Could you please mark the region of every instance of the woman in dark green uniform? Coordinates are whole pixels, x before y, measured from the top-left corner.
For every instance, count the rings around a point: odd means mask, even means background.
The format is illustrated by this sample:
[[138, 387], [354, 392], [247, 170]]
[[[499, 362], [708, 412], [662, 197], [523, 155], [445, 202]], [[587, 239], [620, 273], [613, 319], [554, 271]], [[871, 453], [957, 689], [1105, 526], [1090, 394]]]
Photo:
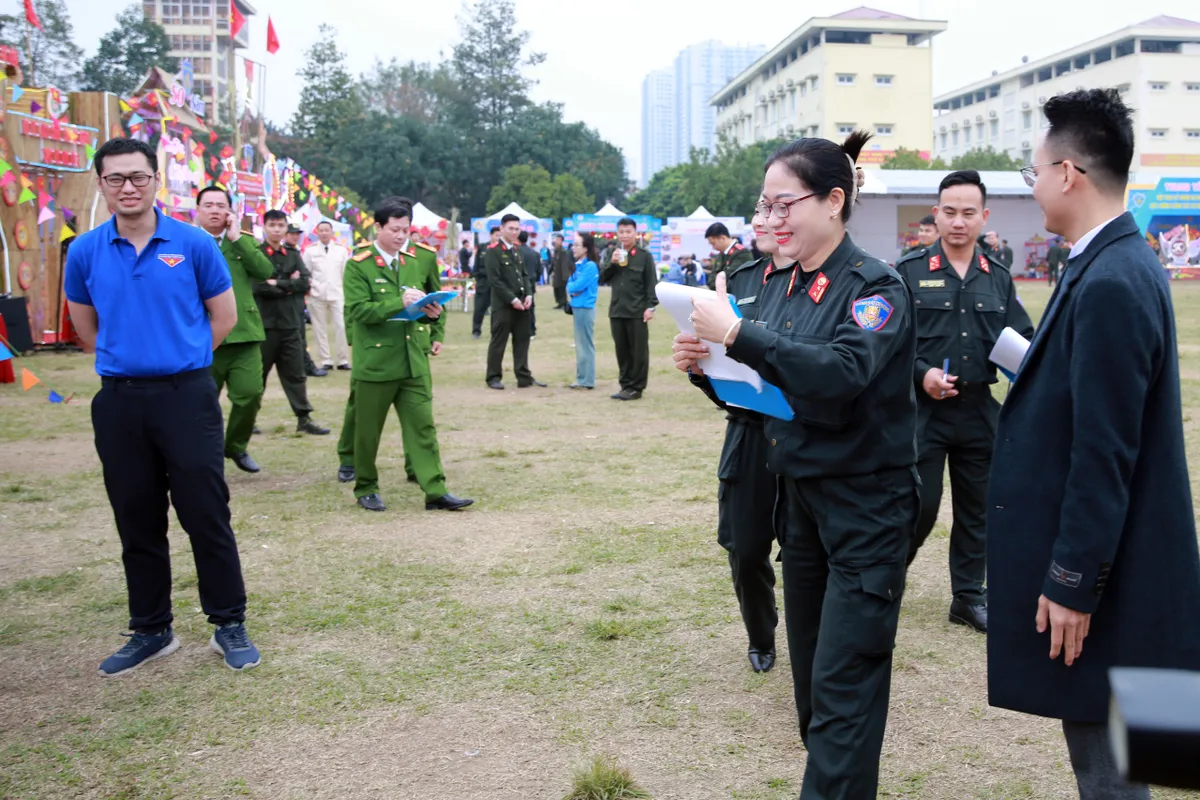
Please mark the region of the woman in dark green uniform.
[[[816, 138], [798, 140], [779, 149], [768, 161], [760, 206], [783, 257], [799, 262], [786, 280], [768, 280], [755, 324], [744, 323], [730, 308], [723, 281], [714, 298], [698, 300], [692, 318], [700, 339], [724, 344], [730, 357], [749, 366], [788, 395], [795, 419], [766, 418], [768, 469], [780, 476], [784, 518], [782, 545], [785, 614], [800, 732], [809, 753], [801, 796], [805, 800], [855, 800], [875, 796], [889, 697], [893, 648], [904, 584], [907, 549], [919, 510], [915, 464], [916, 403], [912, 378], [916, 341], [910, 292], [895, 270], [859, 249], [845, 232], [858, 187], [854, 162], [870, 135], [859, 132], [842, 145]], [[693, 371], [708, 349], [695, 339], [676, 342], [676, 366]]]

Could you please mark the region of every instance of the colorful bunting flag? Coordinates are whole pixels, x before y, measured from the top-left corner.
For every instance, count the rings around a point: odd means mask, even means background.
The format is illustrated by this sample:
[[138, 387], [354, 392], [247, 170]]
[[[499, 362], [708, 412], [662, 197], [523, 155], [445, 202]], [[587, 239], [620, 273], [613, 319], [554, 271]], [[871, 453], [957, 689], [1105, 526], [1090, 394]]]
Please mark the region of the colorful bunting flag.
[[52, 203], [52, 198], [46, 191], [39, 191], [37, 199], [39, 209], [43, 209]]
[[43, 106], [35, 100], [30, 102], [30, 107], [31, 113], [36, 114], [43, 109]]
[[75, 217], [75, 214], [67, 207], [63, 206], [61, 209], [65, 220], [69, 221]]
[[36, 196], [28, 187], [24, 187], [18, 199], [18, 204], [22, 204], [36, 200]]
[[17, 102], [24, 93], [24, 89], [16, 85], [12, 85], [12, 102]]
[[218, 140], [218, 135], [216, 131], [210, 131], [209, 138], [209, 143], [214, 143]]
[[90, 163], [94, 158], [95, 152], [95, 148], [89, 144], [85, 144], [84, 149], [86, 158]]
[[68, 225], [64, 223], [60, 236], [60, 243], [64, 242], [76, 235], [75, 231]]
[[0, 343], [0, 362], [8, 361], [12, 359], [12, 355], [5, 345], [2, 343]]
[[53, 390], [50, 390], [48, 400], [52, 403], [64, 403], [65, 401], [62, 395], [59, 394]]
[[13, 172], [9, 171], [0, 175], [0, 189], [7, 185], [16, 181], [16, 178]]
[[40, 225], [44, 223], [54, 221], [55, 217], [54, 211], [47, 206], [42, 208], [37, 219], [37, 224]]
[[31, 371], [26, 368], [22, 368], [22, 384], [24, 391], [29, 391], [34, 386], [40, 383], [40, 379], [35, 376]]
[[123, 99], [119, 99], [119, 106], [122, 113], [127, 113], [132, 110], [131, 106]]
[[138, 113], [133, 113], [129, 120], [129, 124], [131, 127], [135, 126], [140, 125], [145, 121]]

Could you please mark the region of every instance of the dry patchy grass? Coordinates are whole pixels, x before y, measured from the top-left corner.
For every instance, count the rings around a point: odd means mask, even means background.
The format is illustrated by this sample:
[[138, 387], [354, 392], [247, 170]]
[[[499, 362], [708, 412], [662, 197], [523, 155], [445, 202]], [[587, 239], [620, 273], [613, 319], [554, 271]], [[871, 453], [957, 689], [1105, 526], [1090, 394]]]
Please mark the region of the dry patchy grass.
[[[611, 754], [653, 798], [779, 800], [797, 794], [803, 769], [782, 630], [780, 668], [765, 677], [751, 674], [723, 551], [715, 544], [715, 468], [724, 422], [669, 364], [669, 320], [653, 323], [651, 387], [641, 403], [613, 403], [615, 364], [605, 320], [598, 322], [600, 387], [595, 393], [567, 391], [575, 372], [569, 318], [546, 307], [532, 351], [533, 369], [551, 388], [493, 392], [483, 386], [485, 341], [472, 341], [465, 315], [452, 317], [447, 351], [435, 363], [440, 443], [451, 490], [477, 498], [475, 508], [455, 516], [425, 513], [419, 490], [404, 482], [398, 428], [390, 421], [380, 459], [388, 514], [370, 515], [355, 509], [349, 489], [335, 482], [334, 438], [297, 437], [276, 379], [272, 378], [252, 451], [266, 470], [261, 475], [228, 474], [250, 598], [250, 626], [266, 660], [245, 676], [225, 670], [205, 646], [209, 629], [199, 608], [187, 537], [172, 527], [179, 654], [120, 679], [102, 681], [93, 671], [127, 620], [119, 550], [91, 441], [87, 396], [98, 388], [89, 357], [45, 355], [31, 364], [56, 390], [79, 393], [81, 402], [62, 407], [8, 385], [0, 392], [0, 659], [0, 795], [7, 797], [121, 797], [406, 798], [466, 800], [564, 797], [577, 766]], [[1074, 796], [1065, 750], [1054, 723], [987, 708], [983, 638], [947, 624], [946, 531], [938, 530], [913, 569], [901, 625], [880, 796], [890, 798], [1064, 798]], [[1177, 288], [1190, 448], [1195, 448], [1191, 411], [1200, 404], [1200, 285]], [[345, 372], [309, 382], [317, 419], [338, 428], [348, 385]], [[1040, 313], [1047, 291], [1023, 286], [1031, 310]]]

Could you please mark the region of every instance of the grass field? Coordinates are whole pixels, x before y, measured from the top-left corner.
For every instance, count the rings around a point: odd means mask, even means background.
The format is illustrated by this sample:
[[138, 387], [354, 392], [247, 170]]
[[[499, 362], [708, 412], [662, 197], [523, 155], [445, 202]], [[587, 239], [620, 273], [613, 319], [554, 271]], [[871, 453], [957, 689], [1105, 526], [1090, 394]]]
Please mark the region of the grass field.
[[[447, 349], [435, 362], [436, 415], [450, 491], [477, 499], [474, 508], [456, 515], [426, 513], [417, 488], [404, 482], [398, 425], [389, 419], [380, 465], [387, 514], [358, 511], [349, 488], [336, 482], [335, 440], [347, 391], [347, 372], [308, 381], [316, 419], [335, 428], [333, 437], [298, 437], [276, 378], [271, 381], [251, 451], [265, 470], [255, 477], [228, 468], [233, 511], [250, 598], [249, 630], [265, 656], [262, 667], [244, 675], [231, 672], [206, 648], [210, 629], [198, 606], [196, 575], [186, 537], [172, 522], [177, 654], [118, 679], [99, 679], [94, 667], [120, 644], [128, 610], [118, 543], [92, 443], [87, 399], [99, 386], [87, 355], [40, 355], [26, 362], [50, 388], [82, 398], [66, 406], [47, 404], [44, 389], [0, 389], [0, 796], [54, 798], [411, 798], [423, 800], [559, 799], [570, 791], [573, 771], [598, 756], [613, 756], [653, 798], [779, 800], [797, 795], [804, 766], [781, 623], [779, 667], [765, 677], [751, 674], [724, 553], [715, 543], [716, 469], [724, 418], [669, 365], [670, 319], [653, 322], [651, 385], [640, 403], [614, 403], [616, 368], [606, 321], [597, 324], [599, 389], [578, 394], [564, 388], [575, 377], [570, 323], [543, 292], [531, 366], [552, 388], [490, 392], [483, 382], [486, 340], [472, 340], [466, 315], [451, 316]], [[949, 598], [945, 525], [940, 525], [910, 574], [896, 653], [890, 723], [883, 754], [881, 798], [1068, 798], [1076, 795], [1057, 723], [990, 709], [986, 702], [983, 637], [946, 622]], [[1199, 465], [1192, 415], [1200, 404], [1200, 284], [1175, 284], [1191, 465]], [[1049, 296], [1043, 285], [1020, 287], [1035, 319]]]

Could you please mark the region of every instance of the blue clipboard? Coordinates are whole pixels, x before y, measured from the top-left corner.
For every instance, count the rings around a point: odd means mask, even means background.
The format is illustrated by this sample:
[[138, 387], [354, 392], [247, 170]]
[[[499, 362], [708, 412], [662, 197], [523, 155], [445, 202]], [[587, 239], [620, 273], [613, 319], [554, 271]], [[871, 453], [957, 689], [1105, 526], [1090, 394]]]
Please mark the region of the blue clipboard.
[[[794, 412], [783, 392], [777, 387], [764, 380], [761, 393], [751, 385], [740, 381], [710, 378], [710, 382], [719, 399], [724, 403], [787, 421], [794, 419]], [[744, 318], [734, 296], [730, 294], [729, 301], [738, 318]]]
[[413, 321], [425, 317], [424, 306], [434, 302], [444, 305], [458, 296], [458, 291], [440, 291], [428, 294], [418, 301], [406, 307], [403, 311], [389, 319], [389, 321]]

